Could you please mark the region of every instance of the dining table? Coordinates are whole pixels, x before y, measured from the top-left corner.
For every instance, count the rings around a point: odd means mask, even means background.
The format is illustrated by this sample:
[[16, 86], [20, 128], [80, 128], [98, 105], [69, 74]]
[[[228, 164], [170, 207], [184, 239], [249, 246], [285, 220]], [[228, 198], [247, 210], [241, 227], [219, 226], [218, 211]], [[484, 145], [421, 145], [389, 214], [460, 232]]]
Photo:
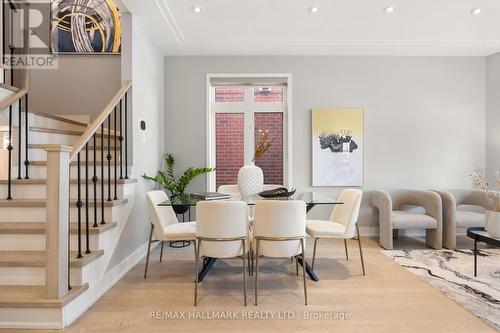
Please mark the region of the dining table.
[[[308, 213], [316, 206], [322, 206], [329, 205], [333, 206], [343, 204], [345, 204], [336, 198], [324, 193], [308, 191], [301, 192], [297, 192], [290, 197], [282, 198], [266, 198], [256, 195], [244, 197], [238, 194], [230, 194], [228, 198], [220, 199], [218, 200], [233, 201], [243, 201], [250, 207], [255, 206], [256, 202], [263, 200], [299, 200], [305, 202], [306, 206], [306, 212]], [[204, 200], [200, 197], [188, 196], [181, 199], [169, 200], [158, 204], [158, 206], [169, 206], [175, 208], [188, 208], [195, 207], [198, 202]], [[201, 282], [206, 276], [217, 260], [217, 258], [207, 258], [204, 261], [203, 266], [198, 275], [198, 280]], [[319, 278], [307, 261], [303, 262], [301, 258], [297, 256], [297, 260], [300, 265], [305, 265], [306, 272], [312, 281], [318, 282]]]

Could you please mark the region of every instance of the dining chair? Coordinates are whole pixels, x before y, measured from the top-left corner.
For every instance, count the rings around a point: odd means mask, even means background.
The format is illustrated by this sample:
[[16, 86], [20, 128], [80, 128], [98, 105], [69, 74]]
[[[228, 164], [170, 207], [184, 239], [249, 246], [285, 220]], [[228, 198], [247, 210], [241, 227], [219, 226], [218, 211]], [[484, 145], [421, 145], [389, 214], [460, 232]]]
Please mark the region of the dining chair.
[[264, 200], [256, 202], [255, 208], [254, 224], [255, 258], [255, 305], [258, 305], [258, 265], [260, 257], [281, 258], [287, 258], [294, 257], [297, 261], [300, 254], [303, 265], [303, 277], [305, 305], [307, 305], [307, 292], [305, 272], [305, 241], [306, 235], [305, 231], [306, 221], [306, 206], [303, 201], [289, 200]]
[[160, 261], [162, 261], [163, 253], [163, 246], [165, 241], [196, 241], [196, 222], [187, 222], [179, 223], [175, 213], [171, 206], [159, 206], [157, 205], [168, 200], [167, 194], [164, 191], [158, 190], [146, 192], [147, 204], [151, 225], [149, 241], [146, 262], [144, 277], [145, 279], [147, 276], [151, 247], [153, 240], [153, 232], [156, 239], [161, 242]]
[[365, 270], [359, 230], [357, 223], [362, 197], [362, 191], [355, 189], [346, 189], [340, 194], [339, 201], [344, 203], [335, 207], [328, 221], [322, 220], [306, 220], [306, 233], [314, 239], [312, 266], [313, 271], [315, 262], [317, 241], [321, 238], [340, 239], [344, 240], [346, 259], [349, 259], [346, 240], [354, 238], [356, 232], [361, 260], [363, 275], [365, 275]]
[[247, 204], [241, 201], [199, 201], [196, 206], [197, 216], [197, 241], [195, 255], [195, 286], [194, 305], [197, 306], [198, 282], [198, 262], [200, 256], [208, 258], [232, 258], [241, 256], [243, 263], [243, 276], [244, 304], [246, 307], [247, 301], [246, 272], [246, 268], [245, 255], [250, 266], [250, 262], [248, 240], [249, 224], [247, 212]]

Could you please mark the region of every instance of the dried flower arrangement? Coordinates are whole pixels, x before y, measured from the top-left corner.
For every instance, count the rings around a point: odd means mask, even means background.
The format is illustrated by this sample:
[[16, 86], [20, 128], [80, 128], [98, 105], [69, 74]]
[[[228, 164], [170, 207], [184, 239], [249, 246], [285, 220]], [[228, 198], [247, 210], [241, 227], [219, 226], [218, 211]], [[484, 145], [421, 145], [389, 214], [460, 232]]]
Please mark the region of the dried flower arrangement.
[[256, 161], [264, 155], [270, 148], [274, 139], [270, 141], [269, 140], [269, 130], [261, 131], [263, 130], [258, 130], [260, 137], [259, 141], [256, 147], [253, 159], [251, 160], [254, 162]]
[[[474, 172], [470, 175], [473, 180], [475, 185], [478, 189], [482, 191], [488, 202], [490, 210], [496, 212], [500, 212], [500, 192], [496, 192], [491, 190], [488, 182], [484, 180], [482, 174], [478, 172]], [[500, 184], [500, 180], [496, 182]]]

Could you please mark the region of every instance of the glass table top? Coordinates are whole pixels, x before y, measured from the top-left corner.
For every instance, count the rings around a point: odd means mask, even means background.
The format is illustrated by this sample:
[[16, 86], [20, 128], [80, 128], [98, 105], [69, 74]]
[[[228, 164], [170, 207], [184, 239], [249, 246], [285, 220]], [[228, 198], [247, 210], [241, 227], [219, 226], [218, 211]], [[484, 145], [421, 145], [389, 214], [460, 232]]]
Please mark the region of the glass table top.
[[[331, 205], [342, 204], [344, 203], [339, 201], [339, 200], [328, 195], [316, 192], [302, 192], [294, 194], [291, 198], [276, 198], [270, 199], [261, 197], [258, 195], [247, 197], [243, 197], [239, 194], [232, 194], [230, 198], [226, 199], [220, 199], [217, 201], [243, 201], [252, 207], [257, 201], [266, 200], [299, 200], [303, 201], [308, 205]], [[166, 206], [183, 205], [196, 206], [197, 202], [203, 200], [196, 198], [189, 197], [189, 198], [170, 200], [158, 204], [158, 206]]]

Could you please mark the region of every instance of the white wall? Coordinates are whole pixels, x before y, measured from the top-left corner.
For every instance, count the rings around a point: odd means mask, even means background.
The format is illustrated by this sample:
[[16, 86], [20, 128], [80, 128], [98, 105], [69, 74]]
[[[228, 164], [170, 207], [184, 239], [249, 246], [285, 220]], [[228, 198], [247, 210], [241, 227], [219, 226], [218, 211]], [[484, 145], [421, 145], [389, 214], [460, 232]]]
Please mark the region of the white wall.
[[496, 174], [500, 169], [500, 53], [491, 56], [486, 59], [486, 87], [487, 91], [486, 96], [487, 103], [486, 110], [486, 169], [488, 181], [493, 185], [499, 179]]
[[[133, 172], [132, 177], [138, 180], [135, 195], [135, 205], [128, 219], [109, 267], [111, 268], [127, 257], [142, 245], [146, 243], [149, 237], [150, 224], [146, 204], [146, 192], [154, 188], [154, 184], [148, 181], [143, 180], [141, 176], [144, 173], [153, 174], [159, 169], [162, 163], [162, 157], [164, 150], [163, 134], [164, 114], [164, 66], [163, 55], [144, 32], [140, 22], [133, 17], [127, 15], [122, 22], [124, 23], [124, 39], [131, 39], [131, 44], [125, 45], [123, 57], [131, 67], [122, 69], [124, 80], [133, 79], [132, 96], [133, 113], [129, 125], [133, 141], [132, 145], [133, 153], [129, 159], [133, 165]], [[139, 129], [139, 119], [146, 121], [147, 128], [144, 141]]]
[[[471, 171], [485, 169], [485, 58], [375, 57], [165, 57], [165, 141], [167, 149], [178, 157], [178, 167], [206, 165], [205, 142], [206, 138], [205, 111], [206, 73], [291, 73], [293, 77], [293, 186], [301, 190], [311, 188], [311, 109], [322, 107], [360, 107], [365, 109], [365, 189], [386, 188], [447, 188], [470, 187], [471, 183], [468, 175]], [[191, 188], [197, 190], [205, 188], [205, 179], [198, 179]], [[375, 224], [371, 212], [367, 212], [361, 224]], [[339, 190], [335, 188], [316, 188], [336, 195]], [[328, 210], [318, 210], [318, 214], [327, 218]]]

